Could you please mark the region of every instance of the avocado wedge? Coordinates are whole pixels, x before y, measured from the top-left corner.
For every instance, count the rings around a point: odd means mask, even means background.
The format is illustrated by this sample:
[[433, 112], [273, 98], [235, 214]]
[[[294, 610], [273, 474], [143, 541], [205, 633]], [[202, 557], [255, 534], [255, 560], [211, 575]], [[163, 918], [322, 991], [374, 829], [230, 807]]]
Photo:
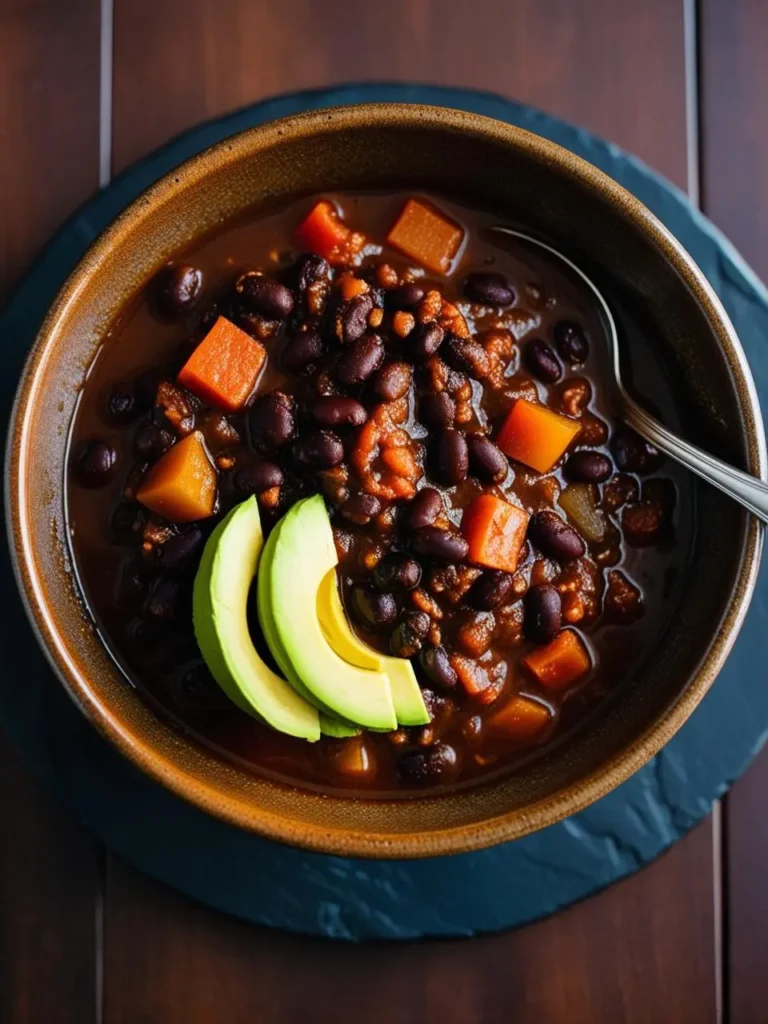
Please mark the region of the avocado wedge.
[[355, 666], [385, 673], [389, 678], [393, 703], [398, 723], [404, 726], [426, 725], [430, 720], [412, 665], [408, 659], [384, 655], [365, 644], [354, 632], [350, 626], [339, 595], [336, 569], [332, 568], [321, 581], [317, 597], [318, 616], [324, 635], [335, 652], [346, 661]]
[[321, 495], [297, 502], [289, 511], [274, 532], [274, 547], [263, 569], [258, 604], [271, 619], [280, 648], [291, 668], [290, 680], [297, 678], [315, 699], [339, 717], [372, 729], [392, 730], [397, 727], [389, 680], [383, 673], [356, 667], [343, 660], [330, 646], [320, 626], [317, 610], [317, 593], [323, 578], [338, 563], [328, 513]]
[[316, 708], [269, 668], [256, 651], [250, 636], [247, 620], [247, 603], [250, 586], [257, 571], [264, 541], [255, 496], [235, 507], [216, 528], [207, 542], [194, 583], [193, 600], [193, 620], [196, 639], [206, 664], [219, 685], [238, 707], [265, 722], [278, 731], [310, 741], [317, 741], [320, 736], [319, 714]]

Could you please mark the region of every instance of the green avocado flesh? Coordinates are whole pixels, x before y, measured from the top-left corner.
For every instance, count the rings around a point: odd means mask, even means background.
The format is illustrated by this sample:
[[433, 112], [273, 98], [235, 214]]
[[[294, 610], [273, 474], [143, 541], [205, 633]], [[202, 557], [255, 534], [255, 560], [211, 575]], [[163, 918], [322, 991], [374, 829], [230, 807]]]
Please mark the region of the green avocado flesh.
[[[294, 504], [268, 540], [269, 555], [259, 575], [258, 598], [260, 622], [269, 621], [264, 632], [276, 661], [292, 683], [296, 678], [310, 695], [336, 716], [372, 729], [393, 730], [397, 725], [388, 676], [383, 673], [355, 667], [338, 656], [325, 638], [317, 616], [317, 595], [320, 584], [326, 573], [338, 563], [329, 518], [322, 496], [317, 495]], [[276, 650], [270, 642], [270, 633], [279, 646]]]
[[281, 732], [310, 741], [320, 739], [320, 717], [317, 709], [270, 669], [259, 656], [250, 637], [247, 620], [247, 606], [249, 590], [257, 571], [264, 544], [257, 503], [254, 496], [234, 508], [216, 528], [207, 542], [194, 583], [193, 602], [193, 620], [196, 639], [204, 659], [215, 680], [237, 706]]
[[271, 601], [268, 588], [269, 568], [273, 556], [282, 520], [275, 527], [267, 540], [262, 557], [257, 582], [257, 601], [259, 622], [267, 644], [278, 666], [295, 690], [311, 703], [320, 707], [320, 729], [323, 734], [335, 738], [345, 738], [357, 735], [361, 732], [359, 727], [339, 719], [307, 690], [293, 670], [290, 660], [278, 637], [271, 613]]

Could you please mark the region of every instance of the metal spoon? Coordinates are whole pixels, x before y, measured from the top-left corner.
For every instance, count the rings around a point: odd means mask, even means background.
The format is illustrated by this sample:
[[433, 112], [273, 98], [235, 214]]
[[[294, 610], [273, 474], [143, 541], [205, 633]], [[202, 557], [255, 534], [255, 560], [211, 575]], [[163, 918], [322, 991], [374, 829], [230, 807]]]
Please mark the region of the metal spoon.
[[495, 226], [491, 231], [515, 237], [539, 248], [558, 258], [587, 286], [596, 299], [603, 317], [610, 346], [611, 366], [614, 378], [613, 383], [621, 417], [631, 428], [666, 454], [684, 465], [694, 473], [722, 491], [748, 509], [763, 522], [768, 523], [768, 484], [716, 458], [676, 435], [639, 405], [626, 390], [621, 377], [619, 343], [615, 321], [605, 298], [588, 276], [576, 265], [556, 249], [527, 234], [507, 227]]

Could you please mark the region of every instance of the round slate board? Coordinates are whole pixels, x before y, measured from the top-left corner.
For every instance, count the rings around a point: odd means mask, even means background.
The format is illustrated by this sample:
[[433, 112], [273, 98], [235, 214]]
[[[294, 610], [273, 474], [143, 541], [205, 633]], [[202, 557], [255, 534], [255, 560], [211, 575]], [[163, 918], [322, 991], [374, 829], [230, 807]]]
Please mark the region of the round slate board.
[[[514, 843], [467, 855], [411, 862], [373, 862], [310, 854], [273, 844], [214, 820], [168, 793], [119, 756], [84, 720], [51, 674], [25, 620], [5, 553], [0, 566], [3, 615], [0, 624], [0, 721], [48, 785], [106, 845], [145, 872], [172, 885], [204, 903], [262, 925], [345, 940], [469, 935], [522, 925], [587, 896], [646, 864], [706, 815], [712, 803], [745, 768], [764, 741], [768, 724], [768, 688], [754, 671], [768, 627], [768, 578], [763, 571], [747, 622], [719, 679], [691, 720], [652, 762], [609, 796], [577, 816]], [[369, 101], [417, 102], [461, 108], [500, 119], [546, 136], [599, 166], [650, 207], [693, 255], [724, 303], [747, 352], [760, 395], [768, 400], [768, 294], [730, 245], [677, 189], [615, 146], [542, 113], [489, 94], [432, 87], [374, 84], [300, 93], [269, 100], [189, 131], [120, 176], [69, 220], [40, 258], [0, 319], [0, 398], [7, 415], [23, 359], [55, 294], [90, 242], [136, 195], [183, 160], [234, 132], [275, 118], [315, 108]]]

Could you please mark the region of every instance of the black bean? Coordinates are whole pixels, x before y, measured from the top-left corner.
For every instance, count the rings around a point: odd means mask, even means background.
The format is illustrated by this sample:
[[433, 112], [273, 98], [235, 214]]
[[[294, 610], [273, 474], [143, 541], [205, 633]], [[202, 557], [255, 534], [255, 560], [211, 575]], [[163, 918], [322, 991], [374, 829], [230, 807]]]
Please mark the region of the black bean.
[[441, 646], [431, 646], [423, 649], [420, 658], [421, 667], [433, 685], [442, 690], [451, 690], [455, 688], [458, 680], [457, 673], [451, 664], [446, 650]]
[[294, 308], [294, 299], [290, 290], [284, 285], [272, 278], [257, 272], [248, 272], [240, 277], [235, 285], [235, 289], [244, 305], [251, 311], [273, 320], [281, 320], [290, 316]]
[[394, 597], [390, 594], [380, 593], [372, 588], [357, 584], [352, 590], [351, 601], [353, 610], [363, 624], [370, 628], [375, 629], [391, 624], [397, 616], [397, 605]]
[[433, 322], [417, 325], [408, 337], [407, 351], [414, 360], [424, 361], [434, 355], [440, 347], [445, 337], [445, 332], [439, 325]]
[[349, 397], [341, 396], [321, 396], [310, 402], [308, 411], [311, 417], [322, 426], [328, 427], [349, 426], [359, 427], [365, 423], [368, 417], [365, 407], [359, 402]]
[[409, 392], [413, 377], [411, 366], [407, 363], [396, 361], [382, 366], [376, 373], [371, 383], [374, 391], [379, 397], [388, 402], [397, 400]]
[[349, 496], [343, 503], [339, 509], [340, 513], [345, 519], [358, 525], [366, 525], [381, 512], [381, 501], [375, 496], [362, 491]]
[[515, 292], [504, 275], [497, 272], [482, 271], [469, 274], [464, 281], [463, 288], [464, 295], [473, 302], [496, 306], [504, 306], [512, 304], [515, 299]]
[[96, 488], [105, 485], [113, 474], [117, 456], [114, 448], [105, 442], [97, 440], [91, 440], [82, 445], [76, 461], [76, 471], [77, 477], [82, 486], [89, 488]]
[[599, 483], [605, 481], [611, 476], [613, 469], [611, 461], [607, 456], [599, 452], [590, 450], [576, 451], [568, 457], [564, 467], [564, 472], [567, 477], [572, 480], [593, 483]]
[[468, 545], [466, 541], [461, 535], [433, 526], [427, 526], [414, 530], [411, 543], [415, 551], [421, 555], [442, 562], [461, 562], [466, 558], [468, 551]]
[[389, 310], [393, 311], [404, 310], [412, 310], [416, 308], [423, 299], [426, 293], [424, 287], [419, 284], [414, 282], [409, 282], [386, 292], [385, 297], [385, 307]]
[[380, 367], [384, 359], [384, 346], [382, 341], [376, 334], [367, 334], [346, 348], [336, 364], [335, 375], [341, 383], [350, 386], [363, 383]]
[[116, 424], [125, 424], [131, 422], [137, 413], [137, 404], [133, 392], [119, 388], [112, 391], [109, 396], [107, 402], [107, 410], [110, 417]]
[[152, 422], [145, 422], [138, 427], [133, 439], [133, 447], [137, 456], [144, 460], [153, 461], [165, 453], [173, 444], [175, 439], [172, 433]]
[[583, 556], [586, 549], [584, 541], [575, 529], [567, 523], [556, 513], [550, 510], [543, 510], [532, 516], [528, 526], [528, 537], [537, 548], [547, 557], [563, 562], [575, 560]]
[[307, 253], [299, 257], [289, 270], [286, 276], [291, 284], [299, 294], [303, 294], [311, 284], [317, 281], [327, 279], [330, 273], [330, 267], [326, 260], [314, 253]]
[[138, 603], [144, 596], [146, 584], [142, 567], [139, 561], [134, 559], [129, 562], [124, 566], [120, 576], [116, 597], [118, 604], [125, 607], [130, 607]]
[[562, 377], [562, 367], [555, 352], [549, 344], [540, 338], [533, 338], [526, 344], [523, 355], [525, 366], [535, 377], [545, 383], [554, 383]]
[[151, 592], [146, 605], [146, 612], [151, 618], [161, 621], [166, 621], [174, 617], [180, 604], [181, 592], [178, 582], [169, 576], [157, 581]]
[[428, 526], [432, 526], [444, 509], [443, 498], [435, 488], [425, 487], [418, 492], [412, 501], [406, 512], [405, 519], [406, 526], [412, 530], [418, 530]]
[[367, 321], [374, 304], [372, 295], [366, 292], [352, 298], [343, 305], [337, 319], [337, 336], [342, 344], [348, 345], [362, 338], [367, 328]]
[[199, 664], [191, 668], [184, 668], [169, 679], [170, 696], [174, 704], [186, 711], [199, 714], [232, 710], [232, 705], [224, 692], [218, 685], [205, 664]]
[[142, 526], [144, 519], [144, 514], [140, 505], [128, 502], [123, 502], [116, 507], [111, 518], [111, 527], [115, 535], [120, 538], [129, 538], [138, 533]]
[[284, 474], [280, 466], [273, 462], [264, 460], [259, 461], [242, 466], [236, 470], [234, 481], [235, 485], [240, 492], [248, 495], [259, 494], [272, 488], [281, 486], [284, 481]]
[[501, 450], [486, 436], [478, 433], [468, 433], [466, 438], [469, 460], [469, 466], [472, 472], [482, 480], [498, 483], [504, 480], [507, 474], [509, 466], [507, 458]]
[[321, 335], [313, 327], [295, 333], [286, 343], [281, 354], [280, 361], [283, 368], [290, 373], [299, 373], [312, 367], [322, 355], [325, 347]]
[[471, 339], [460, 338], [452, 334], [441, 352], [441, 357], [453, 368], [481, 380], [488, 375], [490, 368], [490, 359], [485, 349], [477, 342]]
[[161, 545], [158, 557], [159, 563], [164, 569], [173, 570], [182, 569], [190, 565], [202, 545], [204, 537], [200, 529], [194, 527], [182, 533], [178, 534], [170, 538]]
[[553, 333], [557, 348], [562, 358], [572, 365], [582, 364], [589, 356], [589, 343], [583, 328], [577, 323], [570, 321], [561, 321], [555, 325]]
[[390, 639], [390, 650], [393, 655], [404, 658], [411, 658], [420, 651], [431, 626], [431, 619], [426, 613], [418, 611], [408, 613], [396, 627]]
[[344, 458], [344, 449], [342, 441], [337, 434], [327, 430], [322, 430], [302, 437], [296, 442], [294, 450], [297, 458], [305, 464], [321, 470], [333, 468], [341, 463]]
[[562, 603], [561, 596], [557, 589], [550, 584], [545, 583], [531, 586], [524, 597], [524, 635], [530, 641], [537, 644], [547, 644], [557, 636], [560, 631], [562, 623]]
[[500, 570], [485, 570], [475, 581], [468, 592], [466, 599], [469, 606], [478, 611], [490, 611], [505, 602], [511, 596], [513, 588], [513, 578], [511, 574]]
[[183, 264], [167, 268], [159, 274], [157, 285], [157, 302], [161, 312], [169, 316], [174, 316], [182, 314], [192, 309], [196, 303], [202, 291], [203, 276], [201, 271], [193, 266]]
[[456, 412], [456, 403], [445, 391], [436, 393], [424, 395], [419, 399], [419, 418], [427, 426], [433, 428], [445, 428], [453, 425]]
[[611, 449], [618, 468], [623, 472], [642, 474], [649, 474], [655, 472], [661, 465], [663, 461], [663, 456], [660, 451], [628, 427], [620, 427], [616, 432], [611, 441]]
[[449, 486], [454, 486], [465, 480], [468, 474], [468, 448], [466, 438], [462, 432], [454, 429], [444, 429], [436, 433], [431, 445], [432, 473], [438, 481]]
[[426, 786], [444, 782], [454, 777], [458, 770], [458, 758], [455, 750], [450, 745], [441, 742], [428, 749], [410, 751], [401, 757], [398, 766], [398, 773], [403, 783], [416, 786]]
[[414, 559], [406, 555], [397, 553], [389, 553], [382, 558], [376, 566], [373, 573], [373, 579], [376, 586], [382, 591], [401, 590], [411, 590], [418, 586], [422, 573], [419, 563]]
[[281, 447], [295, 436], [295, 415], [293, 398], [279, 391], [274, 391], [260, 397], [254, 402], [249, 415], [249, 426], [251, 441], [256, 447]]

